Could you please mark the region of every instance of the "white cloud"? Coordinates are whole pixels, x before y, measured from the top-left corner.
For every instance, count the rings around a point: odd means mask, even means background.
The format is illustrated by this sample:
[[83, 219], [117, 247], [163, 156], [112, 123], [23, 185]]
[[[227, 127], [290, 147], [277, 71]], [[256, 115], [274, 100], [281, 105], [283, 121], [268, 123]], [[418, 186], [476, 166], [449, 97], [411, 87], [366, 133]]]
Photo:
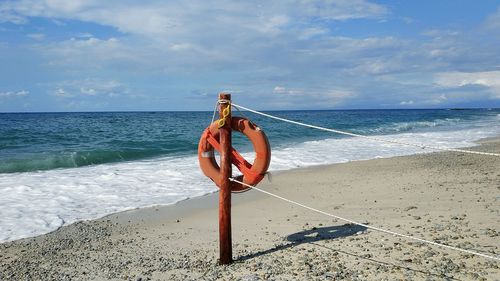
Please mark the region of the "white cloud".
[[413, 100], [409, 100], [407, 101], [402, 101], [401, 100], [400, 105], [405, 105], [403, 106], [409, 105], [413, 105], [414, 103], [414, 101]]
[[69, 93], [65, 90], [62, 88], [59, 88], [55, 89], [52, 93], [52, 95], [59, 97], [67, 98], [68, 97], [72, 97], [73, 95]]
[[174, 51], [186, 51], [195, 50], [198, 48], [194, 45], [189, 43], [179, 43], [177, 44], [172, 44], [169, 48]]
[[484, 72], [451, 72], [437, 73], [435, 76], [434, 81], [438, 86], [448, 88], [458, 88], [468, 86], [481, 86], [489, 88], [489, 89], [493, 98], [500, 98], [500, 71], [486, 71]]
[[444, 94], [442, 94], [438, 96], [430, 99], [425, 100], [421, 103], [425, 104], [438, 105], [447, 101], [448, 99], [448, 97]]
[[14, 91], [0, 92], [0, 98], [3, 97], [20, 97], [27, 96], [29, 93], [29, 91], [23, 90], [19, 91]]
[[23, 24], [27, 23], [27, 19], [23, 16], [21, 16], [17, 14], [2, 8], [2, 6], [0, 6], [0, 23], [7, 22], [8, 22], [16, 24]]
[[409, 17], [400, 17], [401, 20], [407, 24], [411, 24], [415, 22], [415, 20], [413, 18]]
[[[428, 93], [426, 93], [419, 96], [419, 100], [408, 100], [399, 102], [399, 105], [404, 106], [427, 106], [425, 107], [432, 106], [437, 106], [441, 105], [445, 103], [449, 100], [448, 96], [444, 94]], [[460, 97], [456, 94], [454, 98], [458, 98]]]
[[[0, 4], [0, 10], [10, 17], [10, 21], [20, 24], [26, 22], [25, 17], [37, 16], [60, 19], [74, 19], [116, 27], [120, 31], [144, 35], [173, 34], [184, 31], [186, 27], [190, 29], [203, 27], [198, 24], [211, 28], [214, 23], [221, 27], [225, 25], [244, 25], [258, 29], [265, 33], [275, 33], [282, 26], [286, 25], [292, 17], [301, 20], [308, 18], [330, 20], [343, 20], [363, 18], [381, 18], [387, 15], [388, 11], [384, 6], [363, 0], [300, 0], [270, 3], [266, 2], [256, 3], [251, 1], [247, 2], [236, 2], [227, 0], [214, 2], [200, 0], [187, 2], [151, 1], [132, 2], [128, 1], [64, 0], [23, 0], [19, 1], [7, 1]], [[194, 22], [189, 19], [196, 17], [200, 19]]]
[[488, 29], [496, 30], [500, 31], [500, 6], [495, 13], [489, 16], [485, 22], [485, 27]]
[[330, 89], [322, 87], [309, 88], [305, 89], [297, 88], [290, 89], [282, 86], [275, 86], [273, 90], [274, 95], [267, 96], [267, 101], [270, 105], [292, 108], [301, 108], [305, 104], [319, 108], [323, 109], [326, 108], [331, 108], [352, 98], [357, 95], [354, 91], [346, 89]]
[[460, 34], [461, 33], [455, 30], [451, 30], [433, 29], [428, 29], [430, 30], [426, 30], [421, 34], [423, 35], [434, 38], [435, 39], [443, 39], [444, 37], [453, 36], [459, 36]]
[[52, 95], [59, 97], [72, 98], [90, 96], [115, 97], [124, 94], [126, 94], [130, 91], [119, 82], [115, 80], [107, 80], [92, 78], [94, 79], [90, 79], [76, 80], [69, 80], [56, 83], [54, 85], [50, 84], [47, 86], [51, 87], [55, 86], [55, 89], [51, 91]]
[[371, 3], [367, 1], [359, 0], [316, 1], [307, 0], [298, 1], [300, 4], [298, 8], [304, 11], [309, 16], [332, 20], [345, 20], [363, 18], [382, 18], [388, 14], [388, 9], [382, 5]]
[[260, 73], [264, 75], [271, 69], [281, 71], [284, 66], [280, 59], [287, 56], [301, 64], [335, 60], [346, 61], [357, 51], [362, 52], [371, 48], [384, 48], [383, 44], [393, 45], [396, 40], [389, 38], [370, 38], [362, 39], [336, 38], [314, 43], [304, 39], [321, 37], [329, 32], [326, 22], [362, 18], [373, 18], [378, 19], [387, 15], [387, 9], [381, 5], [362, 0], [349, 1], [343, 0], [297, 0], [285, 2], [257, 2], [249, 1], [237, 2], [225, 0], [214, 3], [205, 1], [173, 2], [152, 0], [143, 2], [82, 0], [63, 1], [59, 0], [21, 0], [0, 3], [0, 10], [28, 17], [42, 17], [59, 20], [71, 19], [91, 22], [113, 27], [129, 35], [108, 39], [96, 38], [89, 34], [63, 41], [37, 45], [37, 49], [45, 55], [53, 66], [66, 66], [80, 72], [114, 68], [144, 68], [148, 71], [161, 69], [166, 74], [198, 71], [207, 71], [211, 69], [231, 69], [236, 72]]
[[329, 32], [329, 29], [321, 27], [310, 27], [308, 28], [307, 28], [300, 30], [298, 38], [302, 40], [307, 40], [312, 38], [316, 36], [318, 36], [326, 34]]
[[28, 37], [35, 40], [43, 40], [45, 38], [45, 34], [41, 33], [29, 33], [31, 34], [27, 34], [27, 38]]
[[285, 88], [280, 86], [276, 86], [273, 90], [273, 93], [279, 93], [277, 94], [285, 93], [286, 91], [286, 89]]
[[332, 90], [328, 90], [322, 94], [321, 93], [319, 94], [323, 96], [327, 99], [332, 100], [337, 100], [339, 101], [347, 98], [351, 98], [355, 96], [355, 94], [353, 91], [344, 89], [330, 89]]
[[299, 89], [288, 89], [284, 87], [279, 86], [275, 86], [273, 90], [273, 93], [280, 94], [294, 95], [303, 94], [303, 91]]
[[231, 89], [227, 88], [229, 89], [224, 89], [221, 91], [219, 91], [223, 93], [234, 94], [238, 94], [242, 93], [242, 91], [237, 89]]
[[[71, 97], [70, 101], [102, 99], [127, 93], [127, 87], [116, 81], [128, 81], [145, 92], [149, 103], [160, 93], [167, 100], [169, 91], [190, 94], [196, 89], [203, 93], [218, 92], [221, 88], [237, 89], [243, 93], [238, 97], [259, 103], [262, 97], [270, 97], [272, 104], [288, 107], [312, 106], [326, 108], [354, 100], [368, 106], [397, 106], [445, 104], [454, 100], [457, 87], [463, 93], [472, 90], [457, 83], [445, 82], [453, 77], [439, 74], [453, 73], [457, 69], [469, 74], [465, 85], [478, 85], [488, 89], [490, 96], [499, 96], [494, 77], [487, 76], [484, 80], [470, 78], [486, 69], [498, 69], [500, 58], [497, 47], [489, 41], [480, 41], [472, 34], [462, 34], [463, 30], [428, 30], [413, 40], [411, 35], [399, 38], [390, 36], [373, 36], [371, 30], [357, 33], [356, 37], [339, 36], [335, 34], [350, 34], [336, 28], [344, 28], [336, 22], [354, 19], [372, 19], [375, 24], [389, 15], [389, 10], [382, 5], [360, 0], [340, 0], [242, 1], [170, 1], [150, 0], [138, 2], [131, 1], [63, 0], [22, 0], [0, 2], [0, 13], [18, 18], [19, 25], [34, 17], [43, 17], [59, 24], [72, 21], [84, 21], [112, 27], [121, 33], [111, 32], [113, 38], [107, 38], [96, 28], [94, 33], [73, 33], [74, 38], [60, 41], [45, 40], [30, 43], [34, 57], [42, 55], [41, 63], [63, 80], [77, 77], [114, 77], [110, 79], [90, 79], [70, 80], [51, 84], [47, 92], [57, 96]], [[119, 85], [104, 87], [108, 81], [114, 81]], [[58, 38], [47, 33], [47, 39]], [[401, 17], [398, 24], [404, 24]]]
[[83, 94], [87, 95], [91, 95], [92, 96], [97, 94], [97, 91], [95, 89], [91, 88], [80, 88], [80, 92]]
[[288, 16], [284, 15], [274, 15], [269, 18], [262, 23], [262, 24], [255, 26], [256, 29], [261, 32], [265, 34], [278, 34], [282, 29], [284, 27], [290, 22], [290, 18]]
[[81, 40], [73, 39], [75, 38], [70, 39], [68, 43], [71, 45], [71, 44], [75, 47], [85, 47], [103, 45], [109, 45], [113, 46], [118, 40], [115, 38], [110, 38], [106, 40], [103, 40], [96, 38], [91, 37], [91, 38]]
[[94, 35], [90, 33], [86, 32], [82, 33], [80, 33], [76, 36], [79, 38], [90, 38], [94, 37]]
[[42, 54], [49, 59], [49, 65], [63, 65], [71, 67], [88, 67], [92, 69], [100, 68], [109, 61], [125, 60], [123, 61], [134, 61], [133, 51], [129, 50], [117, 38], [102, 39], [92, 37], [80, 39], [74, 38], [60, 42], [35, 45], [34, 49]]

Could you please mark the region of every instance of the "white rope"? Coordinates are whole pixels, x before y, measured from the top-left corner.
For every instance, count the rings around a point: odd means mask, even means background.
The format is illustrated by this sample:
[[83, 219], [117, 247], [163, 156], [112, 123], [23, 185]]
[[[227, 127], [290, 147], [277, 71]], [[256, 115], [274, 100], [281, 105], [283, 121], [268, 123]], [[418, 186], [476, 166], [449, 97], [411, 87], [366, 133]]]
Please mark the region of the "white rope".
[[209, 125], [209, 126], [214, 122], [216, 113], [217, 112], [217, 108], [219, 104], [219, 103], [218, 101], [215, 105], [215, 106], [212, 117], [211, 121]]
[[289, 199], [280, 196], [245, 183], [229, 177], [229, 180], [243, 185], [276, 198], [280, 199], [287, 202], [304, 208], [321, 214], [341, 220], [370, 229], [381, 232], [405, 238], [410, 239], [429, 244], [453, 250], [459, 251], [465, 253], [474, 255], [498, 261], [500, 261], [500, 257], [485, 254], [469, 250], [443, 244], [419, 238], [403, 234], [397, 233], [393, 231], [387, 230], [380, 228], [361, 223], [319, 210]]
[[242, 117], [247, 119], [250, 120], [250, 118], [249, 118], [244, 114], [242, 110], [240, 110], [240, 108], [235, 106], [236, 110], [237, 108], [238, 113], [240, 113]]
[[214, 122], [216, 113], [219, 105], [222, 104], [226, 104], [231, 103], [230, 100], [225, 99], [221, 99], [216, 102], [212, 117], [210, 124], [212, 124]]
[[483, 152], [459, 149], [442, 147], [432, 146], [417, 144], [407, 143], [394, 140], [388, 140], [370, 136], [363, 135], [335, 129], [331, 129], [313, 125], [295, 121], [275, 116], [261, 112], [239, 105], [233, 103], [232, 105], [238, 108], [257, 114], [274, 119], [298, 125], [316, 129], [331, 132], [350, 136], [363, 138], [377, 141], [395, 144], [416, 147], [424, 149], [432, 149], [436, 150], [457, 152], [481, 155], [496, 156], [500, 157], [500, 154], [498, 153]]

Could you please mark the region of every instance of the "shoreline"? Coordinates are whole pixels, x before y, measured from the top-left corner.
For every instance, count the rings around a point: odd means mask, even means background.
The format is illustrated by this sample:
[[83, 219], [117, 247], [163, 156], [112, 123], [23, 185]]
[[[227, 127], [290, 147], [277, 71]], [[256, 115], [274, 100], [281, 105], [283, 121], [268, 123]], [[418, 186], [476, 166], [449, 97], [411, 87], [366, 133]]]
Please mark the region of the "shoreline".
[[[194, 155], [160, 162], [148, 160], [81, 167], [77, 169], [58, 169], [35, 173], [23, 173], [16, 175], [5, 174], [2, 178], [2, 190], [8, 190], [2, 201], [6, 215], [2, 221], [2, 226], [8, 225], [1, 233], [1, 243], [49, 233], [77, 221], [98, 219], [114, 213], [137, 209], [167, 205], [174, 205], [178, 202], [216, 192], [216, 187], [201, 174]], [[277, 148], [274, 152], [273, 173], [277, 174], [295, 169], [299, 166], [311, 167], [377, 159], [432, 152], [413, 147], [387, 145], [380, 143], [353, 141], [349, 139], [327, 138], [313, 144], [311, 150], [311, 144], [304, 143], [305, 147], [298, 147], [297, 152]], [[479, 138], [492, 135], [478, 131], [476, 135], [464, 137], [469, 141], [464, 140], [454, 143], [452, 147], [474, 147]], [[413, 142], [423, 144], [431, 142], [420, 137]], [[463, 139], [454, 132], [446, 138]], [[429, 133], [438, 140], [441, 133], [433, 131]], [[322, 153], [329, 150], [333, 146], [332, 153]], [[408, 134], [401, 134], [404, 140]], [[176, 171], [180, 165], [182, 171]], [[21, 208], [25, 205], [33, 208]], [[20, 222], [16, 217], [23, 218]], [[142, 186], [149, 186], [145, 190]], [[346, 147], [346, 143], [352, 143]]]
[[[109, 217], [116, 216], [121, 217], [121, 215], [126, 216], [134, 216], [133, 212], [141, 212], [143, 211], [149, 213], [157, 212], [156, 209], [164, 209], [168, 208], [171, 212], [187, 215], [206, 209], [210, 209], [218, 206], [218, 191], [214, 191], [200, 196], [186, 198], [170, 204], [161, 204], [143, 207], [134, 208], [105, 215], [102, 217], [83, 221], [105, 220]], [[348, 163], [369, 161], [379, 159], [391, 159], [401, 157], [410, 157], [418, 155], [424, 155], [436, 153], [450, 153], [446, 151], [431, 151], [412, 154], [378, 158], [355, 160], [344, 162], [329, 164], [314, 165], [312, 166], [295, 168], [287, 170], [279, 170], [271, 173], [271, 178], [288, 174], [286, 173], [302, 170], [326, 168], [331, 166], [342, 165]], [[255, 200], [259, 198], [268, 196], [251, 190], [240, 194], [232, 193], [232, 203], [238, 204], [243, 200]], [[480, 139], [474, 142], [477, 145], [471, 146], [459, 147], [459, 149], [467, 149], [474, 150], [474, 148], [479, 148], [484, 144], [500, 142], [500, 136]], [[266, 176], [258, 185], [267, 184], [272, 184], [272, 179], [270, 182]], [[240, 198], [248, 194], [250, 198]], [[169, 215], [170, 218], [174, 218], [176, 215]], [[171, 210], [169, 209], [179, 209], [179, 211]], [[34, 238], [32, 237], [27, 237], [20, 239]], [[11, 242], [19, 240], [18, 239], [7, 242]], [[65, 228], [66, 225], [60, 226]]]
[[[176, 216], [183, 215], [189, 215], [203, 210], [217, 208], [218, 204], [218, 190], [204, 195], [184, 199], [170, 204], [161, 204], [145, 207], [140, 207], [109, 214], [99, 218], [84, 221], [105, 220], [109, 217], [134, 217], [134, 212], [142, 212], [151, 214], [155, 214], [161, 209], [169, 209], [167, 216], [173, 220]], [[425, 155], [437, 153], [451, 153], [447, 151], [432, 151], [412, 154], [370, 159], [354, 160], [338, 163], [317, 165], [277, 171], [271, 173], [271, 178], [278, 176], [286, 176], [287, 173], [292, 173], [295, 171], [326, 168], [333, 166], [349, 163], [369, 161], [380, 159], [390, 159], [402, 157], [411, 157], [419, 155]], [[249, 191], [239, 194], [232, 193], [232, 204], [238, 204], [250, 200], [256, 200], [268, 196], [256, 191], [249, 190]], [[500, 136], [480, 139], [474, 142], [474, 146], [459, 147], [459, 149], [466, 149], [473, 150], [487, 144], [500, 142]], [[267, 184], [272, 184], [272, 180], [270, 181], [265, 177], [258, 185]], [[68, 226], [64, 224], [62, 227]], [[18, 241], [14, 240], [8, 242]]]
[[[255, 191], [233, 195], [233, 249], [237, 262], [229, 266], [215, 266], [218, 255], [217, 208], [218, 192], [185, 200], [169, 205], [134, 209], [108, 215], [100, 219], [76, 222], [44, 235], [7, 242], [0, 244], [0, 279], [34, 279], [46, 275], [54, 278], [118, 280], [139, 278], [155, 280], [197, 280], [236, 279], [251, 280], [272, 279], [277, 280], [296, 279], [331, 280], [359, 278], [363, 280], [433, 278], [495, 280], [500, 278], [499, 263], [392, 237], [328, 218], [281, 202]], [[396, 229], [400, 232], [488, 253], [499, 253], [499, 224], [500, 173], [495, 169], [500, 163], [496, 158], [445, 152], [427, 153], [301, 168], [273, 173], [273, 183], [263, 181], [259, 187], [320, 209], [385, 228]], [[473, 150], [500, 151], [500, 138], [480, 140]]]

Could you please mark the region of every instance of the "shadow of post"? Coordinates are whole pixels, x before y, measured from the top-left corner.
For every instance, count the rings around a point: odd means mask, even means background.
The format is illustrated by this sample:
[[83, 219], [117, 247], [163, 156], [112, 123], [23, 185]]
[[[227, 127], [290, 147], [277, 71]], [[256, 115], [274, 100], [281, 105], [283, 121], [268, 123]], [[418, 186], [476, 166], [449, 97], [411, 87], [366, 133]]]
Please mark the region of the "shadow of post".
[[299, 232], [287, 236], [287, 241], [297, 244], [306, 243], [316, 242], [322, 240], [328, 240], [346, 237], [351, 236], [359, 232], [367, 230], [367, 228], [362, 226], [350, 224], [343, 224], [345, 225], [337, 226], [322, 227], [318, 228], [314, 227], [312, 229]]
[[337, 226], [320, 227], [318, 228], [314, 227], [310, 230], [306, 230], [292, 234], [286, 237], [286, 240], [290, 242], [286, 244], [276, 246], [267, 250], [261, 251], [247, 255], [239, 257], [238, 260], [242, 261], [254, 258], [260, 256], [272, 253], [278, 251], [286, 249], [305, 243], [309, 243], [316, 242], [321, 240], [325, 240], [336, 239], [354, 235], [359, 232], [365, 231], [367, 229], [366, 227], [350, 224], [343, 224], [345, 225]]

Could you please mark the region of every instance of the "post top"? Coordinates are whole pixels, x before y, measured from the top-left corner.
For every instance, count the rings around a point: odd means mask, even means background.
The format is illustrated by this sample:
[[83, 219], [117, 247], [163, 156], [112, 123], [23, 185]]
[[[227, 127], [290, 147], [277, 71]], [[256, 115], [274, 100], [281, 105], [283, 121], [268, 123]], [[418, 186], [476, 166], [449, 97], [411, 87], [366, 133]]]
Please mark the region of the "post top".
[[219, 94], [219, 99], [221, 99], [230, 100], [231, 98], [231, 94], [222, 92], [220, 93]]

